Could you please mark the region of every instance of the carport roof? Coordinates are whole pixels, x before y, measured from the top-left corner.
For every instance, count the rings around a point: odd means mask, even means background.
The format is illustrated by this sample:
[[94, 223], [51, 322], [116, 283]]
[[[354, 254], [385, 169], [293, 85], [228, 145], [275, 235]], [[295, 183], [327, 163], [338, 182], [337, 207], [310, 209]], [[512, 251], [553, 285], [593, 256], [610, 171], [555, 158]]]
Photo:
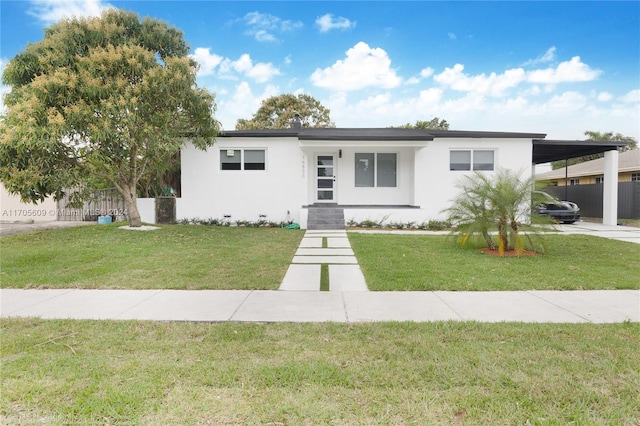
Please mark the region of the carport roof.
[[615, 150], [628, 144], [626, 142], [610, 141], [551, 140], [543, 139], [533, 139], [533, 163], [538, 164], [571, 158], [601, 153], [608, 151]]

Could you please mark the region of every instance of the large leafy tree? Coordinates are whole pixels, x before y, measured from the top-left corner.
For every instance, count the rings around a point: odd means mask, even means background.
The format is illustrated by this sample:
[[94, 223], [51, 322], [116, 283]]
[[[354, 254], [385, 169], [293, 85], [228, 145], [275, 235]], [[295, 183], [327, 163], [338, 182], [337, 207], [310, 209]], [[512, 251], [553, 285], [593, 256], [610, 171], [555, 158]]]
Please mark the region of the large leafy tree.
[[449, 130], [449, 124], [446, 120], [437, 118], [439, 117], [435, 117], [432, 119], [427, 121], [425, 120], [416, 120], [415, 124], [407, 123], [397, 127], [402, 128], [414, 129], [435, 130]]
[[[458, 184], [460, 190], [449, 208], [444, 211], [448, 214], [448, 220], [456, 226], [453, 232], [459, 242], [464, 245], [473, 237], [480, 236], [489, 249], [497, 250], [502, 254], [506, 251], [522, 252], [524, 248], [524, 239], [520, 230], [521, 224], [530, 221], [531, 205], [538, 202], [531, 197], [537, 197], [534, 178], [521, 179], [519, 174], [513, 171], [505, 169], [499, 169], [494, 175], [478, 172], [464, 176]], [[492, 233], [497, 233], [497, 244], [493, 238]], [[531, 230], [524, 237], [530, 239]], [[533, 246], [533, 241], [529, 240], [529, 244]]]
[[[591, 131], [585, 131], [586, 140], [597, 141], [614, 141], [627, 142], [627, 146], [621, 148], [620, 151], [623, 152], [628, 150], [637, 148], [637, 142], [635, 138], [623, 135], [619, 133]], [[564, 168], [565, 164], [572, 165], [604, 157], [604, 153], [595, 154], [568, 159], [567, 161], [563, 160], [552, 162], [552, 169]]]
[[141, 177], [156, 174], [160, 175], [170, 168], [186, 137], [190, 138], [198, 148], [204, 149], [214, 143], [219, 127], [213, 115], [215, 109], [214, 96], [195, 84], [197, 64], [188, 56], [189, 49], [180, 30], [154, 19], [147, 18], [141, 21], [135, 13], [111, 9], [96, 18], [65, 19], [45, 30], [43, 40], [30, 45], [7, 64], [1, 80], [12, 89], [5, 97], [6, 115], [0, 123], [0, 178], [9, 191], [20, 195], [24, 201], [40, 201], [50, 195], [60, 199], [68, 188], [80, 187], [88, 182], [105, 181], [116, 188], [125, 200], [131, 226], [141, 226], [136, 200], [136, 187]]
[[335, 125], [330, 118], [330, 110], [322, 105], [321, 103], [310, 95], [302, 94], [295, 95], [291, 94], [283, 94], [265, 99], [257, 111], [251, 119], [237, 119], [236, 130], [263, 129], [273, 129], [292, 128], [298, 114], [302, 127], [314, 127], [318, 128], [335, 127]]

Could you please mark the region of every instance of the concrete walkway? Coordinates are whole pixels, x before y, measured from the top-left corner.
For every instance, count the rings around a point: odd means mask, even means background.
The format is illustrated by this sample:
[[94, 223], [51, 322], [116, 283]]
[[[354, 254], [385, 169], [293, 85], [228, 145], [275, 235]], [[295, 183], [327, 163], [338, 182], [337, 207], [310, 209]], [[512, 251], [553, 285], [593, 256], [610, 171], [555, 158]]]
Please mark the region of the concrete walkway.
[[[352, 251], [345, 231], [307, 231], [295, 255], [279, 290], [231, 290], [225, 291], [203, 290], [84, 290], [78, 289], [38, 290], [0, 289], [0, 317], [38, 317], [48, 319], [93, 319], [182, 321], [293, 322], [328, 322], [407, 321], [424, 322], [449, 320], [491, 322], [608, 323], [629, 321], [640, 322], [640, 290], [473, 292], [368, 292], [364, 278]], [[558, 230], [568, 234], [585, 234], [640, 244], [640, 228], [610, 227], [599, 224], [580, 222], [573, 225], [561, 225]], [[319, 291], [322, 264], [328, 264], [330, 291]], [[407, 231], [413, 234], [421, 231]]]
[[364, 276], [352, 250], [345, 230], [335, 230], [321, 231], [307, 230], [280, 286], [280, 290], [291, 291], [320, 291], [322, 265], [328, 265], [328, 271], [329, 291], [335, 292], [354, 291], [368, 291]]
[[45, 319], [58, 319], [190, 321], [218, 322], [225, 321], [248, 322], [331, 322], [350, 323], [376, 321], [405, 321], [424, 322], [454, 320], [458, 321], [556, 323], [612, 323], [628, 321], [640, 322], [640, 290], [592, 291], [456, 292], [441, 291], [429, 292], [357, 292], [261, 291], [240, 290], [224, 291], [201, 290], [197, 291], [179, 290], [84, 290], [80, 289], [38, 290], [1, 289], [0, 294], [0, 313], [2, 318], [15, 317], [37, 317]]
[[575, 234], [581, 234], [594, 236], [639, 244], [640, 244], [640, 228], [625, 226], [611, 226], [590, 222], [580, 221], [570, 225], [565, 224], [557, 225], [557, 229], [563, 233], [568, 235]]

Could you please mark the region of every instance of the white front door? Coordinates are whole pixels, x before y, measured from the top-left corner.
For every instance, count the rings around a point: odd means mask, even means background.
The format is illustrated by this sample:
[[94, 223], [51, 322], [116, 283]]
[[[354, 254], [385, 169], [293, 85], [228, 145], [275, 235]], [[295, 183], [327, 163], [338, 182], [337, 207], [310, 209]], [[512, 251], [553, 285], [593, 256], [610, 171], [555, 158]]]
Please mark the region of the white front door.
[[316, 201], [321, 202], [334, 203], [336, 199], [335, 184], [337, 172], [337, 165], [335, 161], [335, 155], [331, 154], [318, 154], [316, 157], [315, 178], [316, 182]]

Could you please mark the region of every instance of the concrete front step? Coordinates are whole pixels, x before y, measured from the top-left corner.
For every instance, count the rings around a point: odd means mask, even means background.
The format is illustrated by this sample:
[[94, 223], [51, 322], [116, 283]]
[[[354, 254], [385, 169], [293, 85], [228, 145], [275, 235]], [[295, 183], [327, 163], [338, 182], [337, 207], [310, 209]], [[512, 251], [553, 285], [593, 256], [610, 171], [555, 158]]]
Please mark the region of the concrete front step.
[[342, 224], [336, 223], [332, 223], [320, 224], [311, 222], [307, 222], [307, 229], [314, 230], [328, 230], [345, 229], [345, 226], [343, 222]]
[[318, 207], [314, 208], [308, 208], [307, 229], [312, 230], [322, 229], [327, 230], [336, 230], [345, 229], [344, 210], [340, 208], [326, 207]]

